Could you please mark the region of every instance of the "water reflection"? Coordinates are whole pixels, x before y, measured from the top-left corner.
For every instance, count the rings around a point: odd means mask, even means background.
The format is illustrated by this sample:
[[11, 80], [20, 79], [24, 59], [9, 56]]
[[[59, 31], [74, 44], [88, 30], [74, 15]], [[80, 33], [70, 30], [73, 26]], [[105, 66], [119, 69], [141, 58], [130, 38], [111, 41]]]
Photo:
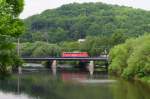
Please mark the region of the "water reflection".
[[[78, 81], [83, 80], [95, 80], [97, 81], [108, 80], [108, 75], [96, 74], [91, 77], [89, 74], [85, 73], [78, 73], [66, 72], [58, 73], [57, 76], [53, 77], [49, 72], [45, 73], [34, 73], [18, 75], [13, 75], [10, 79], [0, 80], [0, 99], [150, 99], [150, 93], [149, 95], [150, 90], [149, 88], [141, 84], [132, 82], [132, 83], [126, 81], [120, 80], [116, 82], [108, 83], [103, 82], [103, 83], [82, 84], [78, 82]], [[76, 81], [79, 83], [73, 83], [71, 82], [76, 82]]]
[[23, 94], [18, 95], [13, 93], [0, 92], [0, 99], [35, 99], [32, 97], [27, 96], [29, 95]]
[[87, 73], [82, 72], [78, 73], [72, 72], [73, 73], [69, 72], [62, 72], [61, 75], [61, 79], [64, 81], [74, 81], [83, 80], [87, 79], [88, 76]]

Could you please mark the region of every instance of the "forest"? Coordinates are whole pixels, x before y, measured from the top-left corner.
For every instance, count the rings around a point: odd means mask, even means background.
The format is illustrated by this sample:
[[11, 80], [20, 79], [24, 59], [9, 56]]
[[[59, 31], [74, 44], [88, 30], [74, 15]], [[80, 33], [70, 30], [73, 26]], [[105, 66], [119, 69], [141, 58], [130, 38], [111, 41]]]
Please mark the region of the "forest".
[[88, 36], [109, 37], [116, 33], [122, 34], [126, 36], [127, 37], [137, 37], [145, 33], [149, 33], [150, 31], [150, 12], [139, 9], [135, 9], [128, 7], [123, 6], [111, 5], [100, 3], [86, 3], [82, 4], [74, 3], [72, 4], [64, 5], [58, 8], [54, 9], [47, 10], [43, 12], [40, 14], [35, 15], [23, 20], [27, 29], [27, 30], [21, 38], [23, 43], [23, 41], [26, 41], [30, 42], [41, 41], [45, 41], [51, 43], [57, 43], [65, 41], [75, 41], [79, 39], [83, 39], [87, 37]]

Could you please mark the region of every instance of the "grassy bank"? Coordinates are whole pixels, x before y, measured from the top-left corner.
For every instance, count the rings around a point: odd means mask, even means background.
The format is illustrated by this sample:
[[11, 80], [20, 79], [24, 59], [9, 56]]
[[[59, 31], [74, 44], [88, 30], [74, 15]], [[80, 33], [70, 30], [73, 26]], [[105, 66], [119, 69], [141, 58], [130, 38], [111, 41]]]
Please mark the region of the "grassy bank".
[[145, 76], [147, 77], [144, 77], [140, 79], [141, 81], [147, 83], [150, 87], [150, 76]]

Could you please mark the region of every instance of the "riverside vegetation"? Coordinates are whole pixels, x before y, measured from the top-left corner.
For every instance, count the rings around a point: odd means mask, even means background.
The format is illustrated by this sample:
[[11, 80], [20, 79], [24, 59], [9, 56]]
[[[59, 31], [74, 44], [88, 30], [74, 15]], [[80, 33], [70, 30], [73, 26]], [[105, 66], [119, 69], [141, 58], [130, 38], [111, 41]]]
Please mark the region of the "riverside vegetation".
[[123, 44], [118, 45], [111, 49], [109, 56], [110, 56], [110, 65], [109, 70], [110, 74], [115, 74], [124, 78], [129, 79], [133, 79], [140, 80], [149, 84], [150, 84], [150, 35], [146, 34], [143, 36], [139, 36], [141, 37], [129, 39]]
[[10, 68], [14, 68], [12, 67], [16, 65], [16, 64], [20, 64], [20, 60], [19, 58], [14, 51], [15, 47], [13, 43], [13, 41], [14, 39], [19, 37], [19, 36], [24, 30], [24, 24], [18, 17], [21, 12], [23, 9], [23, 0], [0, 0], [0, 74], [5, 75], [7, 75]]

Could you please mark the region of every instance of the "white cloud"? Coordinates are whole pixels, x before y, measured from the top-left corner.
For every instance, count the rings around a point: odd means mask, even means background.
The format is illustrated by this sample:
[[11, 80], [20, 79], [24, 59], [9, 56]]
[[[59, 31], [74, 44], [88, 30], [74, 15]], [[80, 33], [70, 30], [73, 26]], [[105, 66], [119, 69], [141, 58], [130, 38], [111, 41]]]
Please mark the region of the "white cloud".
[[47, 9], [51, 9], [56, 8], [64, 4], [67, 4], [75, 2], [81, 3], [88, 2], [102, 2], [110, 4], [115, 4], [128, 6], [136, 8], [142, 8], [140, 9], [150, 10], [150, 0], [25, 0], [25, 6], [24, 10], [20, 16], [20, 18], [25, 18], [32, 15], [40, 13], [45, 10]]

